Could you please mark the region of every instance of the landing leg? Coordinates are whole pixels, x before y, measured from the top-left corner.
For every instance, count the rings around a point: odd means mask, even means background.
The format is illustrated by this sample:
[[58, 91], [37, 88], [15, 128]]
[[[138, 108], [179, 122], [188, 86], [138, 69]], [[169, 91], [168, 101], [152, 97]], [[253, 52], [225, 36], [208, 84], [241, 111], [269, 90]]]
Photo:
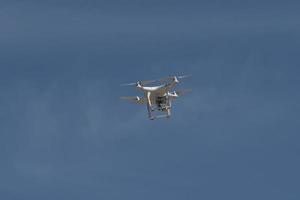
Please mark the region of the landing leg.
[[171, 101], [168, 97], [168, 103], [167, 114], [167, 118], [170, 118], [171, 114]]
[[152, 115], [151, 107], [150, 106], [148, 102], [147, 105], [148, 115], [149, 119], [154, 120], [155, 119]]
[[151, 100], [151, 93], [149, 92], [147, 92], [147, 98], [150, 109], [152, 107]]
[[154, 112], [153, 106], [152, 108], [151, 97], [151, 92], [147, 92], [147, 100], [150, 108], [152, 112], [153, 110]]
[[171, 114], [171, 109], [169, 107], [167, 110], [167, 118], [170, 118]]

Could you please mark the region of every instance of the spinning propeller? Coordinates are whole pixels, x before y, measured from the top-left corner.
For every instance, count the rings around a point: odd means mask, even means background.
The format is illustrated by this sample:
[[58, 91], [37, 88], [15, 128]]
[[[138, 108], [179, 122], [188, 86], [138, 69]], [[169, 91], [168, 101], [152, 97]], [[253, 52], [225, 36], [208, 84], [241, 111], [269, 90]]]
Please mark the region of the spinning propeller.
[[173, 92], [172, 93], [168, 92], [168, 95], [174, 97], [178, 97], [184, 94], [193, 91], [190, 89], [179, 89]]
[[166, 77], [159, 79], [155, 80], [151, 80], [139, 81], [131, 83], [121, 84], [121, 86], [133, 86], [144, 85], [160, 81], [160, 82], [169, 80], [173, 80], [177, 82], [179, 82], [178, 79], [182, 79], [190, 77], [192, 75], [184, 75], [180, 76], [174, 76]]
[[119, 98], [122, 98], [120, 99], [126, 100], [135, 101], [139, 101], [140, 99], [140, 97], [136, 96], [123, 96]]
[[178, 95], [183, 95], [184, 94], [192, 91], [192, 89], [179, 89], [174, 92]]
[[156, 80], [147, 80], [143, 81], [139, 81], [131, 83], [121, 84], [121, 86], [133, 86], [144, 85], [152, 83], [158, 81]]
[[158, 80], [161, 81], [173, 80], [177, 82], [179, 82], [178, 79], [182, 79], [190, 77], [192, 75], [184, 75], [180, 76], [175, 76], [165, 77]]

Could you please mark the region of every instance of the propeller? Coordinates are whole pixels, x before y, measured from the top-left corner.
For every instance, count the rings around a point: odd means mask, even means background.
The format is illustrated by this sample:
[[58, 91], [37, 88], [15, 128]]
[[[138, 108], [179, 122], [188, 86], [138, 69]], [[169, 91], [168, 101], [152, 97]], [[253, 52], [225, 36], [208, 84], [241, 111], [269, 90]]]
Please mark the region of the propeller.
[[146, 102], [146, 98], [137, 96], [123, 96], [119, 98], [121, 98], [121, 99], [130, 101], [135, 103], [144, 104]]
[[177, 76], [178, 79], [182, 79], [187, 78], [193, 76], [191, 75], [183, 75], [181, 76]]
[[121, 86], [133, 86], [138, 84], [136, 83], [128, 83], [124, 84], [121, 84]]
[[162, 81], [169, 80], [174, 80], [175, 78], [175, 80], [187, 78], [191, 76], [192, 75], [184, 75], [180, 76], [175, 76], [165, 77], [158, 80]]
[[175, 79], [175, 81], [177, 80], [178, 82], [178, 79], [182, 79], [190, 77], [192, 75], [183, 75], [181, 76], [175, 76], [165, 77], [160, 79], [154, 80], [149, 80], [139, 81], [131, 83], [121, 84], [121, 86], [132, 86], [145, 85], [155, 82], [160, 81], [173, 80]]
[[136, 96], [123, 96], [119, 98], [122, 98], [120, 99], [126, 100], [135, 101], [139, 101], [140, 99], [140, 97]]
[[121, 86], [133, 86], [144, 85], [152, 83], [158, 81], [156, 80], [145, 80], [143, 81], [139, 81], [132, 83], [121, 84]]
[[183, 95], [184, 94], [192, 91], [192, 89], [179, 89], [174, 92], [178, 95]]

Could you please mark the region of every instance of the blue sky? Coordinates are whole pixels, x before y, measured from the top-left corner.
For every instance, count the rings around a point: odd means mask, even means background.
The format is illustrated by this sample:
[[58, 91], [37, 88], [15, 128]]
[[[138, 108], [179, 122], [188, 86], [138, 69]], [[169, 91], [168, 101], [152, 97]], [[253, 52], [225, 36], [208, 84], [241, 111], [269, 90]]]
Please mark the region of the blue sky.
[[[131, 199], [205, 199], [209, 200], [226, 199], [278, 199], [295, 200], [300, 198], [299, 121], [299, 96], [300, 4], [296, 1], [133, 1], [100, 1], [86, 0], [36, 1], [0, 1], [0, 167], [0, 198], [8, 200], [27, 199]], [[142, 79], [151, 79], [178, 74], [193, 74], [181, 84], [183, 88], [192, 88], [193, 92], [175, 101], [171, 120], [148, 121], [145, 107], [119, 101], [119, 96], [139, 94], [132, 88], [120, 87], [119, 84]]]

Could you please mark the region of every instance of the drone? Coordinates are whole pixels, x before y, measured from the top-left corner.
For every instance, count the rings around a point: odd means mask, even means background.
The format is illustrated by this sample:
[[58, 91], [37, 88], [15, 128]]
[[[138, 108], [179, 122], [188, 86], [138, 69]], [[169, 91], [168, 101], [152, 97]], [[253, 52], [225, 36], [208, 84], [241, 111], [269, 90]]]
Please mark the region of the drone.
[[[148, 115], [149, 119], [153, 120], [159, 118], [170, 118], [171, 114], [171, 109], [172, 105], [171, 104], [172, 100], [176, 99], [183, 94], [192, 90], [188, 89], [182, 89], [170, 92], [180, 81], [178, 80], [186, 78], [192, 75], [185, 75], [183, 76], [175, 76], [167, 77], [155, 80], [139, 81], [133, 83], [123, 84], [120, 86], [134, 86], [143, 92], [145, 96], [139, 97], [141, 96], [125, 96], [121, 97], [121, 99], [130, 101], [135, 103], [142, 104], [146, 104], [147, 106]], [[146, 86], [150, 84], [155, 82], [160, 84], [156, 86]]]

